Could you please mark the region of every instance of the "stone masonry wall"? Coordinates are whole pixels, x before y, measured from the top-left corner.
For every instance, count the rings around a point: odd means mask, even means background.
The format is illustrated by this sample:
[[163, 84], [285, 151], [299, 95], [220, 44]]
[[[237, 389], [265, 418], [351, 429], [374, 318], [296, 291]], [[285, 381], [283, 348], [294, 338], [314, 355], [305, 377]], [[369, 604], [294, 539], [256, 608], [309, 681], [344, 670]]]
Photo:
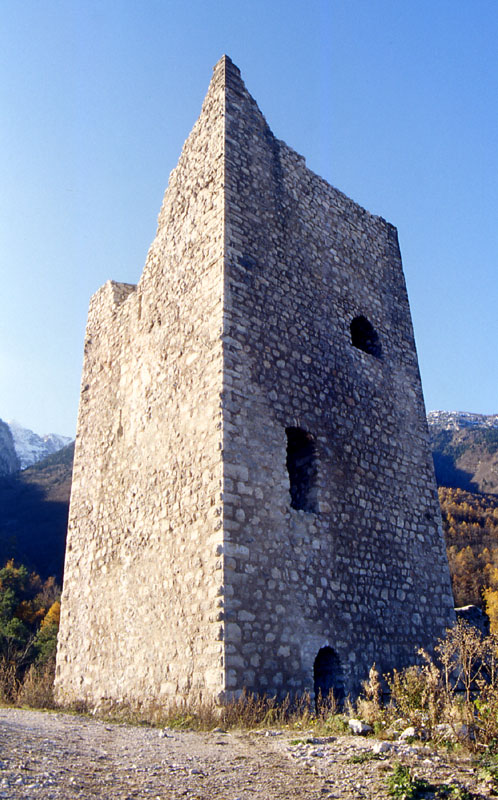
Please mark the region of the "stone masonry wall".
[[[375, 660], [381, 671], [413, 663], [417, 645], [430, 648], [453, 620], [453, 605], [411, 321], [395, 227], [365, 211], [305, 167], [305, 160], [273, 136], [255, 103], [247, 93], [236, 68], [232, 66], [226, 99], [226, 225], [224, 387], [226, 653], [227, 689], [236, 693], [242, 686], [272, 694], [313, 688], [313, 664], [320, 648], [328, 646], [338, 655], [345, 690], [356, 690]], [[287, 426], [303, 429], [315, 438], [317, 473], [315, 513], [291, 508], [286, 454]], [[353, 346], [349, 324], [360, 315], [368, 319], [378, 334], [382, 354], [380, 359]]]
[[219, 620], [219, 597], [223, 581], [221, 497], [222, 422], [220, 405], [222, 360], [224, 76], [220, 68], [212, 81], [201, 116], [184, 147], [179, 163], [172, 173], [160, 215], [157, 234], [149, 252], [143, 276], [136, 288], [110, 282], [92, 298], [87, 328], [66, 561], [56, 685], [60, 700], [99, 703], [104, 698], [142, 703], [197, 697], [204, 692], [215, 697], [224, 690], [223, 651], [223, 622]]
[[[61, 702], [116, 700], [144, 705], [202, 697], [221, 699], [240, 694], [244, 687], [257, 692], [313, 691], [317, 653], [334, 654], [328, 667], [340, 689], [355, 691], [374, 660], [382, 671], [412, 663], [417, 645], [430, 647], [454, 617], [412, 328], [395, 228], [370, 214], [307, 169], [303, 158], [274, 137], [231, 61], [225, 56], [216, 66], [201, 114], [171, 175], [144, 272], [137, 286], [108, 282], [91, 300], [85, 346], [55, 688]], [[354, 347], [350, 325], [355, 318], [377, 338], [374, 349]], [[308, 450], [291, 449], [304, 436]]]

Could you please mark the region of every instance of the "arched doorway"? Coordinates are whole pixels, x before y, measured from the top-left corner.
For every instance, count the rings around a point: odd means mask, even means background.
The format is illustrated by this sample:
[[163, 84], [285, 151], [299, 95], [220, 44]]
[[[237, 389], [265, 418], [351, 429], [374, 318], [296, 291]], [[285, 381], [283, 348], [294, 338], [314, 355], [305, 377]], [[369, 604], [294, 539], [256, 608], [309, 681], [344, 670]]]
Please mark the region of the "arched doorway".
[[341, 664], [337, 654], [330, 646], [325, 646], [319, 650], [314, 663], [314, 681], [315, 703], [321, 697], [325, 702], [328, 697], [331, 690], [338, 705], [341, 706], [345, 698], [344, 676]]

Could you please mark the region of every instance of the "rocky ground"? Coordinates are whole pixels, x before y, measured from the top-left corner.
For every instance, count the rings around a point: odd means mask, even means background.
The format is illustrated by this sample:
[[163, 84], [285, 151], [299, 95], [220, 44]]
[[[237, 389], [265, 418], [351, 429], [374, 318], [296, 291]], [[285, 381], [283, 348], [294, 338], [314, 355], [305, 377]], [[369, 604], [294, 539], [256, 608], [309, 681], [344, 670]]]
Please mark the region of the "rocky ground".
[[64, 800], [100, 798], [107, 800], [132, 800], [146, 798], [157, 800], [277, 800], [332, 798], [388, 798], [386, 779], [397, 761], [411, 765], [415, 776], [424, 778], [435, 787], [450, 783], [454, 788], [448, 798], [462, 798], [464, 787], [479, 798], [490, 796], [491, 786], [483, 781], [467, 756], [461, 755], [456, 759], [420, 744], [383, 743], [371, 738], [352, 736], [314, 738], [311, 732], [292, 733], [279, 731], [225, 732], [219, 730], [207, 733], [147, 728], [110, 724], [91, 718], [60, 713], [46, 713], [13, 709], [0, 709], [0, 798], [31, 800]]

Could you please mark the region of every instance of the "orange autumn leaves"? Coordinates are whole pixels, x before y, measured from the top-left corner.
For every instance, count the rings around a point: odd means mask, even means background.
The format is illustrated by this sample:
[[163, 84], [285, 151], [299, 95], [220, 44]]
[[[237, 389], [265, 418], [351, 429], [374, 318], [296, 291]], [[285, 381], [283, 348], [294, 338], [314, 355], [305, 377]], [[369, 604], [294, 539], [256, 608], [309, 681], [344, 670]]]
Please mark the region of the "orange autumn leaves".
[[439, 496], [454, 596], [456, 606], [475, 604], [485, 609], [490, 618], [492, 632], [498, 632], [498, 497], [493, 495], [473, 494], [460, 489], [440, 487]]

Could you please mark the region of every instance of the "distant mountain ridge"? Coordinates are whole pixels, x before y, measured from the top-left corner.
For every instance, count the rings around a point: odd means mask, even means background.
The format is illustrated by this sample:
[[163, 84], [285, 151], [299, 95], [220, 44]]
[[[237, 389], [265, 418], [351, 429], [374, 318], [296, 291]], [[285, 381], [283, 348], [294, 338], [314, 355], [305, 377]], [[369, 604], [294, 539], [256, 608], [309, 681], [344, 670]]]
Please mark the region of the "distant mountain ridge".
[[20, 469], [20, 461], [16, 451], [13, 437], [10, 428], [7, 423], [0, 419], [0, 476], [12, 474]]
[[[8, 427], [12, 435], [15, 450], [21, 466], [16, 468], [24, 469], [49, 456], [66, 446], [72, 441], [71, 437], [64, 436], [52, 433], [42, 436], [23, 426], [14, 420], [9, 420], [5, 423]], [[9, 474], [5, 472], [2, 474]]]
[[469, 412], [443, 411], [432, 411], [427, 413], [427, 419], [429, 426], [446, 430], [460, 430], [471, 427], [498, 428], [498, 414], [489, 415], [479, 414]]
[[498, 414], [488, 415], [460, 412], [432, 411], [427, 416], [437, 482], [439, 486], [457, 488], [476, 493], [498, 494]]
[[74, 450], [74, 442], [24, 470], [0, 477], [0, 568], [11, 557], [18, 563], [24, 563], [29, 569], [37, 571], [44, 579], [53, 574], [60, 584], [62, 576]]

